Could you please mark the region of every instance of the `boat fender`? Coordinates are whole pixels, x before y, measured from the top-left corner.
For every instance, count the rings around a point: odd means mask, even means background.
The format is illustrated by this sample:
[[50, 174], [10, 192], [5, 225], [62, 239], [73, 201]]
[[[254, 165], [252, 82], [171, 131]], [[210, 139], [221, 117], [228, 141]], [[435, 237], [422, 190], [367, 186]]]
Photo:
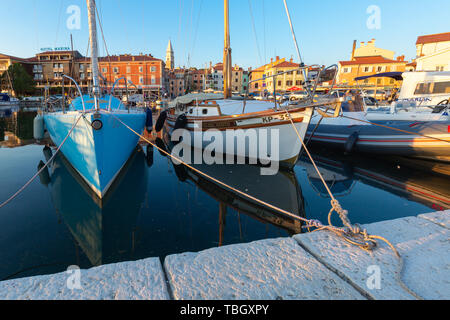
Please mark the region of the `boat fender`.
[[[40, 172], [39, 177], [41, 184], [47, 186], [51, 181], [51, 179], [49, 174], [48, 167], [44, 167], [46, 168]], [[38, 166], [38, 171], [42, 169], [45, 165], [45, 163], [41, 160]]]
[[35, 140], [40, 140], [44, 138], [45, 131], [44, 128], [44, 118], [42, 115], [38, 115], [34, 118], [33, 125], [33, 136]]
[[359, 133], [357, 132], [353, 132], [348, 138], [345, 144], [345, 153], [352, 153], [352, 150], [353, 152], [355, 147], [357, 140], [358, 142], [359, 137]]
[[181, 182], [185, 182], [187, 179], [188, 178], [187, 171], [186, 167], [183, 164], [177, 165], [174, 164], [174, 168], [176, 175]]
[[153, 129], [153, 114], [150, 108], [147, 108], [146, 113], [146, 128], [149, 133], [151, 133]]
[[164, 143], [162, 139], [158, 137], [157, 139], [156, 137], [155, 143], [161, 155], [165, 157], [168, 155], [166, 154], [165, 153], [160, 150], [162, 150], [166, 152], [168, 152]]
[[148, 144], [146, 150], [146, 162], [148, 167], [152, 167], [154, 160], [154, 149], [152, 145]]
[[162, 111], [156, 122], [155, 129], [156, 132], [160, 132], [162, 129], [167, 118], [167, 111]]
[[185, 114], [180, 114], [182, 115], [179, 115], [176, 121], [174, 126], [174, 130], [180, 129], [182, 128], [186, 128], [187, 124], [187, 118]]
[[49, 146], [45, 146], [43, 149], [43, 153], [46, 160], [48, 162], [53, 155], [52, 150]]

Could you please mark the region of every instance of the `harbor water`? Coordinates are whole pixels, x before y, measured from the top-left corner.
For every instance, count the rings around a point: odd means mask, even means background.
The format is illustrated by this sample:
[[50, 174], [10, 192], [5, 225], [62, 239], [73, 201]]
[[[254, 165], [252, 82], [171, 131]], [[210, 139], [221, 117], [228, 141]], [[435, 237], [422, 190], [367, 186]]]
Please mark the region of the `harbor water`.
[[[103, 201], [96, 199], [62, 154], [58, 154], [47, 170], [16, 198], [0, 210], [0, 280], [4, 280], [65, 271], [71, 265], [87, 268], [104, 264], [154, 257], [162, 258], [170, 254], [200, 251], [207, 248], [271, 238], [284, 237], [307, 231], [298, 220], [285, 216], [235, 193], [182, 166], [176, 166], [156, 149], [140, 144]], [[364, 224], [410, 216], [450, 208], [450, 170], [447, 165], [407, 159], [369, 157], [361, 155], [351, 155], [321, 150], [313, 150], [313, 156], [331, 190], [348, 212], [351, 222]], [[259, 167], [246, 165], [197, 166], [197, 168], [235, 188], [301, 217], [319, 220], [326, 224], [330, 206], [330, 199], [310, 161], [303, 155], [292, 171], [281, 171], [273, 176], [261, 176]], [[0, 114], [0, 204], [21, 188], [36, 172], [41, 162], [46, 162], [52, 151], [32, 139], [34, 112], [14, 112]], [[339, 217], [333, 216], [332, 223], [339, 225]]]

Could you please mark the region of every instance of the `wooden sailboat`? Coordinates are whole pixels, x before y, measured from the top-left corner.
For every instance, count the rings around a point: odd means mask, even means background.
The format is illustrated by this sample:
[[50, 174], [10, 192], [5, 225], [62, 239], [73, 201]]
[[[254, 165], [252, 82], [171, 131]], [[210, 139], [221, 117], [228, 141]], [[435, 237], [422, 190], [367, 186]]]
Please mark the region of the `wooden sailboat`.
[[[233, 131], [238, 138], [245, 138], [252, 130], [258, 137], [267, 131], [270, 136], [278, 132], [278, 141], [275, 142], [279, 151], [277, 155], [268, 158], [264, 156], [264, 152], [260, 152], [260, 143], [257, 143], [257, 160], [251, 155], [249, 144], [245, 144], [245, 148], [235, 148], [231, 150], [223, 150], [223, 154], [231, 155], [261, 161], [271, 161], [275, 158], [282, 164], [291, 167], [296, 163], [302, 146], [299, 135], [303, 140], [314, 109], [303, 106], [289, 110], [290, 116], [278, 105], [268, 101], [249, 101], [233, 99], [231, 93], [231, 78], [232, 70], [229, 24], [229, 0], [224, 0], [224, 9], [225, 33], [223, 67], [224, 65], [224, 85], [223, 96], [204, 94], [191, 94], [178, 98], [170, 104], [167, 113], [162, 114], [160, 122], [165, 121], [166, 128], [170, 131], [181, 127], [191, 132], [192, 145], [194, 141], [194, 131], [205, 131], [213, 129], [221, 131], [223, 144], [226, 145], [231, 141], [227, 141], [227, 132]], [[208, 142], [202, 142], [202, 148], [207, 147]], [[269, 145], [266, 150], [270, 150], [273, 146]]]

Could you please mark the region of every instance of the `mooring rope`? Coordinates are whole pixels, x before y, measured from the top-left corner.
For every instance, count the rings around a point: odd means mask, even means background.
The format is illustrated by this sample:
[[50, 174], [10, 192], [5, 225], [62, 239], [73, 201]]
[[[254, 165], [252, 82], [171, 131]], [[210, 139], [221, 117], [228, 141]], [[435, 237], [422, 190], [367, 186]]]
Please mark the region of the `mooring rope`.
[[[404, 261], [400, 254], [393, 244], [385, 238], [377, 235], [369, 235], [366, 229], [361, 229], [359, 224], [352, 225], [348, 217], [348, 211], [343, 209], [337, 199], [336, 200], [325, 181], [296, 127], [288, 110], [284, 109], [290, 120], [292, 126], [296, 132], [310, 160], [331, 198], [331, 208], [328, 215], [328, 226], [320, 227], [313, 231], [328, 230], [343, 238], [346, 241], [366, 251], [371, 251], [378, 245], [376, 240], [380, 240], [386, 243], [394, 253], [399, 262], [398, 271], [396, 274], [396, 279], [402, 288], [418, 300], [423, 300], [423, 298], [408, 287], [402, 280], [402, 276], [404, 269]], [[331, 216], [333, 212], [337, 212], [343, 223], [347, 228], [348, 230], [337, 228], [332, 228]]]
[[14, 199], [28, 187], [40, 174], [48, 165], [53, 160], [67, 140], [80, 120], [84, 115], [82, 112], [80, 115], [74, 123], [72, 127], [68, 133], [49, 160], [45, 163], [31, 179], [14, 194], [8, 199], [2, 203], [0, 205], [0, 209], [5, 206]]
[[[329, 225], [323, 225], [319, 220], [303, 218], [285, 210], [252, 196], [233, 187], [203, 172], [188, 164], [182, 160], [161, 148], [141, 134], [137, 132], [112, 113], [107, 111], [118, 121], [132, 132], [164, 154], [192, 170], [216, 183], [225, 187], [245, 197], [290, 217], [306, 223], [302, 228], [308, 229], [312, 227], [317, 229], [313, 231], [327, 230], [332, 232], [346, 241], [366, 251], [372, 251], [377, 245], [376, 240], [383, 240], [392, 250], [399, 261], [399, 271], [397, 274], [397, 280], [402, 287], [409, 293], [417, 299], [422, 299], [421, 297], [408, 288], [401, 279], [401, 275], [403, 271], [404, 264], [401, 256], [394, 246], [386, 239], [380, 236], [373, 235], [369, 235], [367, 230], [363, 229], [358, 225], [352, 225], [348, 217], [348, 211], [343, 209], [330, 191], [307, 148], [305, 150], [310, 158], [324, 185], [332, 198], [331, 203], [332, 208], [329, 213]], [[331, 214], [335, 211], [338, 213], [345, 227], [345, 228], [334, 227], [331, 223]], [[304, 142], [295, 126], [292, 118], [289, 112], [285, 110], [304, 147]]]

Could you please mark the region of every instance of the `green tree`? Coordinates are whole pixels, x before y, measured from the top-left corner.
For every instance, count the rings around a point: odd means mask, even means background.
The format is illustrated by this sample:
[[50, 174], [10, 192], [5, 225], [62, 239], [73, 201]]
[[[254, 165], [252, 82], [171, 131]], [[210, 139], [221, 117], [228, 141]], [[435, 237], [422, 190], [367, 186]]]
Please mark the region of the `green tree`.
[[8, 89], [10, 89], [8, 73], [10, 78], [13, 88], [12, 88], [15, 92], [17, 96], [21, 96], [29, 94], [35, 94], [35, 83], [32, 77], [28, 74], [22, 64], [16, 63], [8, 67], [10, 68], [1, 76], [2, 80], [2, 87], [8, 86]]

